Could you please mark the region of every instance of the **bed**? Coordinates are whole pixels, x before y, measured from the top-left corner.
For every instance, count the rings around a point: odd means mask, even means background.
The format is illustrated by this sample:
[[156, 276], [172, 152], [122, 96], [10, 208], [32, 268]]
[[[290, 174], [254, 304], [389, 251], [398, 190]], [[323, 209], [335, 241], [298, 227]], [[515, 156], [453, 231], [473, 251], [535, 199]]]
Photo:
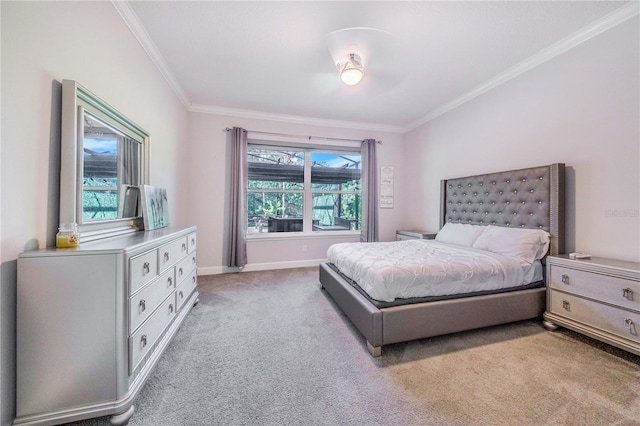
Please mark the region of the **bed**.
[[[545, 309], [545, 283], [535, 281], [528, 285], [486, 289], [459, 294], [443, 296], [427, 296], [400, 298], [390, 302], [372, 298], [352, 279], [331, 262], [325, 262], [319, 266], [319, 276], [321, 285], [366, 339], [368, 349], [373, 357], [380, 356], [385, 345], [540, 317]], [[548, 254], [554, 255], [564, 252], [564, 164], [558, 163], [552, 165], [451, 179], [441, 180], [440, 229], [448, 223], [474, 225], [482, 227], [504, 227], [546, 231], [549, 235]], [[385, 244], [400, 244], [404, 242], [399, 241]]]

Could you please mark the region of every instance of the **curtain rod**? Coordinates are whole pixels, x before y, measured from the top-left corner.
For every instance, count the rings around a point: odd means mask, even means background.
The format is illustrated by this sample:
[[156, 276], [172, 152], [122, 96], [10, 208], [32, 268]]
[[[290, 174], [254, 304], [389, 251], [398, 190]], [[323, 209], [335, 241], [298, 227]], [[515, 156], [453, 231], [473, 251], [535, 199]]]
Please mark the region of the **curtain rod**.
[[[249, 133], [269, 135], [275, 136], [292, 137], [308, 138], [308, 140], [314, 139], [329, 140], [339, 141], [358, 142], [364, 142], [360, 139], [348, 139], [344, 138], [324, 137], [316, 136], [298, 135], [261, 131], [245, 130]], [[232, 128], [226, 127], [224, 130], [228, 132], [229, 131], [234, 129]], [[376, 141], [377, 143], [382, 144], [382, 141]]]

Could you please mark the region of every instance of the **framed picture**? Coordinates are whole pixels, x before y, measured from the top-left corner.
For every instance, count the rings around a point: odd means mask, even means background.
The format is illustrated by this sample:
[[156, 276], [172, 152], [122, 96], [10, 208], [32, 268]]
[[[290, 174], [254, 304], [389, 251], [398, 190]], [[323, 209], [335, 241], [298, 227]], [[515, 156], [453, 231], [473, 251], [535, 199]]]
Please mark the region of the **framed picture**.
[[166, 189], [146, 185], [142, 185], [140, 188], [141, 202], [144, 226], [145, 230], [151, 230], [169, 226], [169, 216]]
[[393, 208], [394, 190], [393, 186], [394, 180], [394, 170], [392, 166], [381, 166], [380, 175], [380, 184], [379, 207], [382, 208]]

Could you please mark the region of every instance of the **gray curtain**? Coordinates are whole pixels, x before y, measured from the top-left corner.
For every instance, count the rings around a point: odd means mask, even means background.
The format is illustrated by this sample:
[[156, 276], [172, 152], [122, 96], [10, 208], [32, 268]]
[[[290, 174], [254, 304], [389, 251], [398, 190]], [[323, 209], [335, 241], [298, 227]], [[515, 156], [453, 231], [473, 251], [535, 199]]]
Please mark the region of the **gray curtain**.
[[362, 143], [361, 150], [362, 172], [362, 213], [361, 242], [373, 242], [378, 241], [378, 223], [377, 192], [377, 176], [376, 139], [365, 139]]
[[132, 138], [124, 137], [119, 137], [120, 143], [121, 162], [120, 165], [121, 169], [119, 174], [121, 177], [121, 184], [134, 185], [139, 185], [142, 183], [140, 179], [139, 154], [142, 145]]
[[231, 168], [230, 205], [228, 235], [228, 253], [227, 266], [232, 267], [244, 267], [247, 262], [246, 235], [247, 231], [247, 183], [248, 179], [247, 158], [247, 130], [235, 126], [231, 131]]

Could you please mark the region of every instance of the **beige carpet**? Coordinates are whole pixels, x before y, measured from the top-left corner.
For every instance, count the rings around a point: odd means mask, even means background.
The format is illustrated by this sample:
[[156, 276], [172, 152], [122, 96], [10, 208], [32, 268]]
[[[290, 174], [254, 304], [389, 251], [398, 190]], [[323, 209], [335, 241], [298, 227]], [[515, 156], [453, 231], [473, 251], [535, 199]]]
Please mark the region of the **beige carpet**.
[[[297, 269], [199, 277], [200, 304], [194, 308], [135, 402], [136, 410], [130, 425], [426, 425], [431, 424], [476, 425], [640, 425], [640, 358], [566, 330], [547, 332], [538, 321], [529, 321], [383, 347], [383, 357], [374, 359], [369, 355], [363, 338], [319, 285], [317, 268]], [[107, 424], [104, 418], [77, 424]]]

